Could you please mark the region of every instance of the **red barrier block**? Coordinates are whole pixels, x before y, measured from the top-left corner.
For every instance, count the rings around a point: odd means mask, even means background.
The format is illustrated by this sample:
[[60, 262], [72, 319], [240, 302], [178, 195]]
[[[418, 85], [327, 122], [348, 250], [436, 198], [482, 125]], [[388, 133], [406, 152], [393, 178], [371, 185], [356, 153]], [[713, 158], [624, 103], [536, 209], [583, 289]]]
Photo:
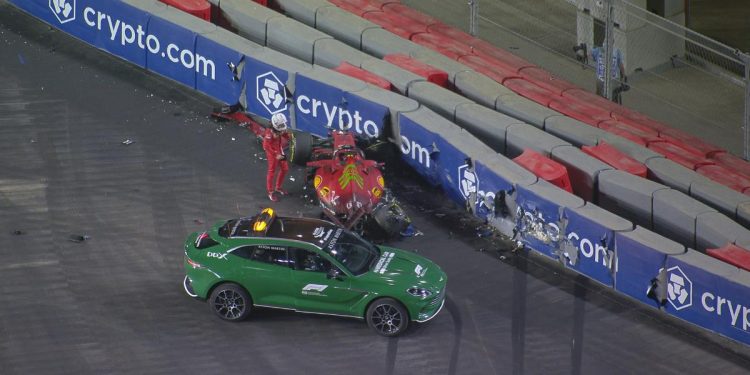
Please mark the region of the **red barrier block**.
[[746, 177], [750, 177], [750, 163], [741, 158], [726, 152], [721, 153], [715, 153], [710, 156], [710, 159], [716, 161], [717, 164], [725, 167], [728, 169], [733, 171]]
[[386, 13], [382, 11], [367, 11], [362, 14], [362, 17], [405, 39], [410, 39], [415, 34], [422, 33], [426, 33], [426, 26], [412, 22], [409, 18], [395, 14], [390, 13]]
[[743, 192], [750, 187], [750, 178], [740, 175], [721, 165], [707, 165], [696, 168], [696, 172], [707, 177], [713, 181], [719, 183], [736, 191]]
[[710, 256], [750, 272], [750, 251], [734, 244], [727, 244], [726, 246], [716, 249], [707, 249], [706, 253]]
[[517, 157], [513, 159], [514, 162], [533, 173], [540, 178], [553, 184], [573, 194], [572, 187], [567, 170], [563, 165], [541, 154], [530, 149], [525, 149], [523, 153]]
[[448, 74], [444, 71], [422, 62], [404, 54], [388, 54], [383, 59], [388, 62], [427, 79], [427, 81], [434, 83], [442, 87], [448, 87]]
[[440, 21], [432, 17], [427, 15], [407, 6], [397, 2], [391, 2], [393, 3], [388, 3], [382, 6], [382, 10], [388, 13], [393, 13], [401, 15], [408, 18], [417, 23], [426, 27], [433, 24], [440, 23]]
[[619, 170], [621, 170], [640, 177], [647, 178], [647, 167], [643, 164], [632, 158], [606, 142], [602, 142], [595, 146], [584, 146], [581, 148], [583, 152]]
[[466, 55], [459, 58], [457, 61], [472, 68], [476, 71], [489, 77], [499, 83], [504, 83], [506, 79], [513, 78], [520, 78], [520, 75], [516, 74], [514, 68], [494, 59], [488, 58], [486, 56], [472, 55]]
[[562, 95], [563, 92], [567, 90], [577, 88], [577, 86], [571, 83], [553, 75], [539, 67], [524, 67], [519, 70], [519, 74], [525, 79], [542, 87], [556, 93], [558, 95]]
[[411, 40], [416, 43], [433, 50], [453, 60], [457, 60], [462, 56], [473, 54], [472, 47], [453, 39], [439, 34], [423, 32], [423, 33], [414, 34], [411, 36]]
[[717, 146], [715, 146], [699, 138], [677, 129], [669, 128], [660, 132], [660, 137], [669, 140], [672, 144], [677, 144], [689, 151], [695, 154], [705, 157], [710, 157], [714, 154], [725, 152], [727, 151]]
[[159, 1], [175, 8], [183, 11], [192, 15], [210, 22], [211, 20], [211, 6], [209, 2], [205, 0], [159, 0]]
[[509, 78], [504, 81], [503, 85], [518, 94], [544, 106], [548, 106], [552, 100], [560, 97], [549, 91], [521, 78]]
[[584, 102], [580, 100], [567, 97], [558, 96], [548, 104], [549, 108], [553, 109], [561, 113], [578, 120], [593, 126], [597, 126], [601, 122], [607, 121], [611, 120], [610, 112], [597, 107], [588, 105]]
[[653, 151], [658, 153], [677, 163], [682, 165], [690, 169], [695, 170], [702, 166], [714, 165], [714, 162], [703, 157], [694, 154], [677, 145], [667, 141], [661, 141], [657, 142], [651, 142], [646, 146]]
[[343, 74], [353, 77], [382, 88], [386, 90], [392, 91], [393, 87], [391, 83], [387, 80], [371, 72], [362, 69], [350, 64], [346, 62], [342, 62], [339, 66], [334, 69], [336, 71]]
[[633, 125], [615, 120], [602, 121], [598, 126], [599, 128], [608, 132], [622, 136], [628, 139], [632, 139], [624, 135], [632, 135], [640, 139], [647, 144], [651, 142], [656, 142], [661, 141], [659, 138], [659, 134], [655, 131], [645, 127], [637, 125]]

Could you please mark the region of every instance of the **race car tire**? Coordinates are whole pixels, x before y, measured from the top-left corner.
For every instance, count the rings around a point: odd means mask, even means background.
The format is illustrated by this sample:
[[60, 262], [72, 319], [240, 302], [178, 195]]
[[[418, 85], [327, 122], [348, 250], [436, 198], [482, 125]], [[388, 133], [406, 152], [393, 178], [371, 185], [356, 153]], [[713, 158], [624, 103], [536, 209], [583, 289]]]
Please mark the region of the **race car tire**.
[[398, 235], [408, 227], [410, 223], [410, 219], [399, 205], [395, 202], [390, 202], [379, 207], [372, 215], [376, 222], [388, 237], [393, 237]]
[[394, 299], [390, 298], [380, 298], [371, 303], [366, 312], [366, 320], [369, 326], [377, 333], [383, 336], [390, 337], [396, 336], [404, 332], [408, 328], [409, 322], [409, 317], [408, 312], [402, 304]]
[[240, 321], [246, 318], [250, 313], [252, 309], [252, 299], [245, 289], [234, 283], [225, 283], [214, 288], [208, 300], [209, 306], [212, 311], [223, 320], [234, 322]]
[[312, 154], [314, 146], [314, 137], [309, 133], [295, 131], [293, 141], [291, 143], [290, 161], [295, 164], [301, 166], [305, 166]]

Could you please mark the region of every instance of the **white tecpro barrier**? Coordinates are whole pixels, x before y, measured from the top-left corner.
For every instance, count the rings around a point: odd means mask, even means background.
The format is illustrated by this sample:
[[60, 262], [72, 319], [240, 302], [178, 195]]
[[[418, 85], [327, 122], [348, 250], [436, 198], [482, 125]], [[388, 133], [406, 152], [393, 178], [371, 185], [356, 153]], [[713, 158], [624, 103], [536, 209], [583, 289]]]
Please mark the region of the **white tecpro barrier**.
[[[288, 113], [294, 126], [319, 133], [332, 129], [350, 129], [365, 137], [389, 139], [398, 144], [404, 160], [429, 181], [441, 187], [452, 200], [522, 241], [530, 248], [558, 260], [570, 268], [645, 303], [665, 309], [669, 313], [742, 342], [750, 343], [750, 285], [748, 273], [717, 262], [670, 240], [642, 228], [631, 231], [631, 223], [538, 179], [473, 136], [487, 131], [476, 127], [466, 131], [415, 101], [291, 57], [239, 37], [152, 0], [128, 0], [109, 2], [86, 0], [69, 1], [70, 8], [55, 7], [47, 0], [11, 0], [12, 4], [55, 27], [105, 51], [227, 103], [239, 103], [252, 113], [268, 119], [275, 113]], [[645, 180], [623, 180], [622, 172], [584, 165], [566, 143], [550, 148], [553, 157], [579, 168], [584, 180], [596, 187], [593, 175], [598, 173], [599, 191], [625, 212], [633, 212], [635, 218], [650, 220], [654, 213], [651, 201], [666, 187], [643, 185]], [[667, 193], [658, 199], [666, 214], [686, 218], [673, 231], [689, 240], [689, 224], [692, 219], [698, 247], [729, 241], [750, 243], [749, 233], [728, 223], [717, 211], [676, 210]], [[221, 6], [238, 6], [234, 16], [256, 24], [259, 34], [246, 36], [267, 44], [267, 28], [278, 15], [246, 1], [257, 13], [241, 9], [239, 0], [221, 0]], [[498, 143], [507, 145], [526, 136], [511, 119], [500, 117]], [[467, 103], [454, 107], [458, 121], [492, 122], [488, 113], [462, 111], [476, 104]], [[311, 37], [296, 44], [272, 29], [274, 42], [304, 54], [310, 44]], [[746, 203], [737, 203], [736, 216], [749, 217]], [[374, 28], [362, 31], [363, 45], [376, 45], [366, 41], [366, 34], [379, 32]], [[287, 6], [295, 4], [302, 9], [311, 3], [284, 1]], [[461, 72], [453, 72], [460, 82]]]

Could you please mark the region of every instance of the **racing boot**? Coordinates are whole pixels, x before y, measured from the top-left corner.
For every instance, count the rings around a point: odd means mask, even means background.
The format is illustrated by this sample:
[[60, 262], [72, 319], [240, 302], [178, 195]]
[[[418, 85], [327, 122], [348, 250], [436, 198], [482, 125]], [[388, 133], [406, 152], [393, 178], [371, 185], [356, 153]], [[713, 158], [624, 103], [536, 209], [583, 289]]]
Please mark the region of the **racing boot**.
[[280, 201], [279, 200], [279, 199], [275, 194], [275, 192], [270, 192], [268, 193], [268, 197], [271, 201], [276, 202]]
[[274, 191], [277, 193], [282, 196], [286, 196], [289, 195], [288, 191], [282, 188], [278, 188]]

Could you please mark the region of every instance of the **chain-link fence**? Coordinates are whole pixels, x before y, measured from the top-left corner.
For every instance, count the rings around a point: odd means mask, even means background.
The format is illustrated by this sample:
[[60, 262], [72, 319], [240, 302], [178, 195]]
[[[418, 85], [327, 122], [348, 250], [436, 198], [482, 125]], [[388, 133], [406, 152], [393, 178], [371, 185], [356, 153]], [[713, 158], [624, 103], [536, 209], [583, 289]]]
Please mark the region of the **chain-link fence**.
[[[686, 15], [683, 1], [619, 0], [481, 0], [462, 1], [437, 0], [403, 0], [407, 5], [470, 32], [474, 20], [477, 36], [511, 52], [585, 89], [620, 101], [625, 106], [703, 138], [736, 154], [748, 156], [748, 140], [742, 126], [748, 122], [746, 83], [748, 79], [743, 54], [729, 47], [683, 27]], [[612, 20], [608, 34], [608, 19]]]

